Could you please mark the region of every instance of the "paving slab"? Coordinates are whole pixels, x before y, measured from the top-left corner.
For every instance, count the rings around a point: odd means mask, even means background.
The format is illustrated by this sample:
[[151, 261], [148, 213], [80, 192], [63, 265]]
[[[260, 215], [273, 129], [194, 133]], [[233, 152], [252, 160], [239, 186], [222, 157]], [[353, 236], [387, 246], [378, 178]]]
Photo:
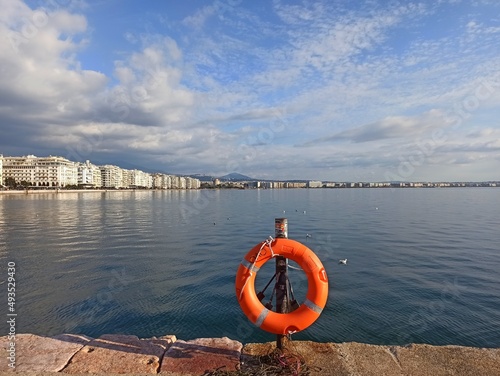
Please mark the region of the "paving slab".
[[128, 335], [104, 335], [86, 344], [70, 361], [68, 365], [64, 368], [62, 372], [71, 374], [80, 373], [131, 374], [144, 374], [157, 373], [159, 369], [162, 358], [165, 352], [176, 340], [175, 336], [166, 336], [158, 338], [144, 339], [140, 339], [136, 336]]
[[163, 359], [160, 370], [161, 374], [172, 376], [183, 375], [183, 376], [202, 375], [208, 371], [222, 370], [223, 371], [237, 371], [240, 367], [240, 359], [242, 347], [242, 343], [223, 336], [223, 338], [203, 338], [187, 341], [176, 341], [166, 352]]
[[402, 368], [398, 359], [394, 354], [389, 347], [385, 346], [374, 345], [349, 342], [350, 343], [331, 344], [337, 349], [341, 356], [344, 364], [350, 375], [356, 375], [377, 376], [381, 375], [388, 376], [402, 376]]
[[[406, 346], [386, 346], [355, 343], [320, 343], [304, 341], [285, 342], [285, 352], [297, 355], [303, 359], [311, 375], [372, 376], [477, 376], [500, 375], [500, 349], [492, 349], [455, 346], [434, 346], [422, 344], [414, 344]], [[242, 351], [242, 370], [248, 370], [257, 369], [262, 366], [258, 357], [274, 353], [276, 347], [274, 342], [260, 344], [246, 344]]]
[[[347, 376], [351, 374], [346, 367], [341, 354], [334, 344], [328, 343], [320, 343], [308, 341], [285, 341], [283, 351], [286, 361], [290, 366], [281, 364], [285, 368], [293, 367], [297, 369], [296, 365], [290, 363], [299, 360], [307, 367], [308, 374], [312, 376], [322, 376], [326, 375]], [[280, 363], [276, 360], [271, 361], [266, 356], [271, 355], [276, 356], [276, 342], [270, 342], [268, 343], [253, 343], [247, 344], [243, 347], [241, 359], [241, 369], [248, 372], [252, 370], [263, 369], [269, 369], [269, 363], [276, 365]], [[284, 368], [282, 372], [287, 372]], [[301, 367], [304, 371], [304, 366]]]
[[403, 375], [420, 376], [438, 376], [442, 375], [455, 376], [500, 375], [500, 349], [477, 348], [458, 346], [434, 346], [423, 344], [414, 344], [406, 347], [396, 347], [394, 351], [401, 364]]
[[[54, 337], [45, 337], [32, 334], [17, 334], [15, 338], [15, 348], [16, 372], [57, 372], [62, 370], [73, 356], [89, 342], [92, 338], [86, 336], [80, 335], [65, 334]], [[3, 354], [8, 354], [7, 350], [10, 346], [8, 336], [0, 337], [0, 346]], [[8, 366], [7, 357], [2, 357], [2, 361], [0, 364], [0, 372], [9, 371], [15, 371]]]

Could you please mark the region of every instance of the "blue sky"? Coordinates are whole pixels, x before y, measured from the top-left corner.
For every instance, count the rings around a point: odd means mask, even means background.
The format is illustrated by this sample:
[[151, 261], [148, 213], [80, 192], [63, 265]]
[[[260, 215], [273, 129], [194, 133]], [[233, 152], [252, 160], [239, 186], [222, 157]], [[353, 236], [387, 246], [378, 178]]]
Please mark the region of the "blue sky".
[[155, 170], [180, 174], [203, 173], [220, 176], [235, 171], [257, 178], [371, 181], [401, 180], [424, 181], [500, 180], [500, 4], [496, 1], [284, 1], [217, 0], [213, 1], [98, 1], [64, 0], [34, 1], [0, 0], [0, 82], [0, 155], [60, 155], [73, 160], [90, 160], [96, 163], [127, 163]]

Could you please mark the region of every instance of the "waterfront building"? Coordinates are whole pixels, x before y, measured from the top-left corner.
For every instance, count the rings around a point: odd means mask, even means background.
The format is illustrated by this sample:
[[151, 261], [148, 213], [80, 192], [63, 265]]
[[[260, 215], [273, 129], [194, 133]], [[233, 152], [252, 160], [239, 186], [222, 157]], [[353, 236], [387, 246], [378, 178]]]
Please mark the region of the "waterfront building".
[[117, 166], [113, 165], [104, 165], [99, 167], [101, 172], [102, 186], [108, 188], [123, 188], [123, 170]]
[[140, 170], [135, 169], [130, 171], [130, 182], [129, 187], [136, 188], [153, 188], [152, 177], [149, 173], [146, 173]]
[[179, 180], [179, 184], [178, 188], [181, 189], [186, 189], [186, 178], [184, 177], [179, 177], [178, 182]]
[[157, 183], [156, 188], [161, 189], [172, 189], [173, 185], [173, 180], [174, 176], [170, 175], [162, 174], [156, 174], [158, 175], [157, 179]]
[[171, 178], [171, 189], [177, 189], [179, 188], [179, 184], [180, 184], [178, 180], [179, 177], [174, 175]]
[[320, 181], [308, 181], [307, 183], [307, 187], [310, 188], [321, 188], [322, 186], [322, 182]]
[[64, 187], [70, 185], [76, 185], [78, 182], [78, 171], [77, 164], [65, 158], [56, 156], [38, 157], [32, 155], [17, 157], [3, 157], [3, 180], [9, 178], [13, 178], [17, 184], [21, 184], [34, 187]]
[[122, 170], [121, 187], [124, 188], [129, 188], [132, 184], [132, 171], [127, 169], [120, 169]]
[[157, 174], [150, 175], [148, 182], [150, 186], [156, 189], [199, 189], [201, 186], [201, 182], [199, 179], [188, 177], [184, 177], [157, 173]]
[[102, 186], [102, 180], [100, 168], [96, 165], [92, 164], [88, 159], [85, 163], [78, 163], [77, 167], [78, 169], [78, 185], [85, 187], [93, 187], [93, 188]]
[[0, 154], [0, 185], [3, 185], [3, 156], [4, 155]]
[[186, 189], [199, 189], [201, 185], [201, 183], [199, 179], [192, 178], [190, 177], [186, 177]]
[[156, 173], [152, 175], [153, 179], [153, 188], [156, 189], [163, 189], [162, 186], [162, 182], [163, 178], [162, 174]]

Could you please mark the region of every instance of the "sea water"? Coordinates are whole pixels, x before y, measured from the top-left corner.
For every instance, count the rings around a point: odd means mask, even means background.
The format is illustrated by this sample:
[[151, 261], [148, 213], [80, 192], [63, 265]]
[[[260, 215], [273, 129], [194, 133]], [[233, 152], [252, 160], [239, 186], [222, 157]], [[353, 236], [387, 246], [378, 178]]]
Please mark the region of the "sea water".
[[[16, 286], [17, 332], [47, 335], [79, 333], [94, 337], [109, 333], [133, 334], [143, 338], [171, 334], [186, 340], [201, 337], [229, 337], [243, 342], [270, 341], [276, 337], [255, 327], [241, 312], [234, 291], [235, 274], [244, 255], [254, 246], [274, 233], [274, 218], [288, 218], [289, 237], [305, 244], [315, 252], [323, 262], [329, 276], [329, 298], [322, 315], [311, 327], [294, 335], [294, 339], [333, 342], [353, 341], [376, 344], [427, 343], [437, 345], [448, 344], [487, 347], [500, 347], [500, 188], [374, 189], [316, 189], [153, 191], [10, 195], [0, 195], [0, 260], [4, 274], [0, 279], [6, 296], [7, 262], [16, 263]], [[302, 272], [290, 268], [289, 277], [299, 302], [304, 299], [308, 284]], [[257, 287], [262, 288], [273, 274], [274, 266], [269, 262], [257, 276]], [[272, 285], [266, 292], [266, 300], [272, 295]], [[348, 262], [343, 266], [338, 261], [346, 258]]]

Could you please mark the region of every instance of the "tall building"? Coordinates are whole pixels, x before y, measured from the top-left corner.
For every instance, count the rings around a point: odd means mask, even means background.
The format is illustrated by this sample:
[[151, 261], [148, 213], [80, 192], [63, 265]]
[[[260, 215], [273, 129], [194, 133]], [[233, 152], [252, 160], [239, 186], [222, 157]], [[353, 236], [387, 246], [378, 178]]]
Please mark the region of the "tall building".
[[186, 189], [186, 178], [184, 177], [179, 177], [178, 182], [179, 183], [178, 186], [179, 189]]
[[122, 169], [122, 174], [121, 187], [124, 188], [129, 188], [132, 184], [132, 171], [127, 169]]
[[56, 156], [41, 157], [37, 157], [33, 155], [18, 157], [3, 157], [3, 181], [8, 178], [14, 179], [16, 183], [36, 187], [64, 187], [70, 185], [76, 185], [78, 181], [78, 171], [77, 164], [65, 158]]
[[135, 169], [131, 171], [131, 182], [130, 187], [137, 188], [152, 188], [153, 186], [152, 176], [148, 173], [146, 173], [140, 170]]
[[86, 187], [102, 187], [102, 182], [101, 171], [99, 167], [91, 163], [88, 160], [84, 163], [78, 163], [78, 185]]
[[99, 167], [101, 172], [102, 186], [108, 188], [120, 188], [124, 187], [123, 182], [123, 170], [117, 166], [113, 165], [105, 165]]
[[163, 189], [172, 189], [172, 185], [173, 177], [172, 175], [168, 175], [162, 174], [161, 187]]
[[0, 154], [0, 185], [3, 185], [3, 156], [4, 155]]
[[186, 177], [186, 188], [189, 189], [199, 189], [201, 185], [201, 183], [199, 179], [192, 178], [190, 177]]

